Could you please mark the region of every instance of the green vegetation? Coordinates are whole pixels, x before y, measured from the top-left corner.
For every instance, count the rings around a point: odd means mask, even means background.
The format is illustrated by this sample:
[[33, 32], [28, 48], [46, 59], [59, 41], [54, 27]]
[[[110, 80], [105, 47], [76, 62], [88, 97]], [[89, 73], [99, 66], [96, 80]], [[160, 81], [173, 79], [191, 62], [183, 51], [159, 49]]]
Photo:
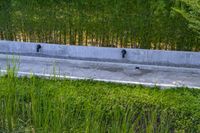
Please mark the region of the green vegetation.
[[0, 78], [0, 132], [16, 132], [45, 133], [79, 132], [96, 133], [100, 132], [117, 133], [130, 133], [134, 132], [139, 133], [143, 132], [166, 133], [183, 133], [185, 132], [190, 133], [200, 132], [200, 90], [186, 89], [187, 88], [162, 90], [155, 88], [147, 88], [140, 86], [134, 86], [99, 82], [89, 81], [82, 81], [60, 80], [56, 78], [50, 79], [44, 79], [32, 76], [31, 78], [16, 78], [12, 71], [8, 75]]
[[41, 0], [0, 0], [0, 39], [4, 39], [20, 41], [42, 42], [66, 44], [102, 46], [119, 47], [127, 47], [131, 48], [136, 47], [150, 49], [181, 50], [200, 51], [199, 30], [199, 13], [200, 5], [199, 0], [118, 0], [47, 0], [49, 1]]
[[189, 28], [195, 32], [196, 32], [197, 37], [200, 37], [200, 0], [180, 0], [180, 3], [178, 3], [182, 5], [178, 8], [174, 8], [174, 12], [175, 11], [180, 14], [187, 20], [188, 20], [189, 24]]

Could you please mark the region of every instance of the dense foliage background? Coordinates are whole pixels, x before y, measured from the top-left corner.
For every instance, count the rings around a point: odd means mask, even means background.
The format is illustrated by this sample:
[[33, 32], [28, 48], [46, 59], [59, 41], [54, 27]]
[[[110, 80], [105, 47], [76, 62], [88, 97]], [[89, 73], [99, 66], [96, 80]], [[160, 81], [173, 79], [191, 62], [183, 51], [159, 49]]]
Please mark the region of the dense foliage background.
[[121, 47], [135, 47], [140, 48], [155, 49], [200, 51], [200, 0], [0, 0], [0, 39], [23, 41], [41, 42], [67, 44], [100, 46]]

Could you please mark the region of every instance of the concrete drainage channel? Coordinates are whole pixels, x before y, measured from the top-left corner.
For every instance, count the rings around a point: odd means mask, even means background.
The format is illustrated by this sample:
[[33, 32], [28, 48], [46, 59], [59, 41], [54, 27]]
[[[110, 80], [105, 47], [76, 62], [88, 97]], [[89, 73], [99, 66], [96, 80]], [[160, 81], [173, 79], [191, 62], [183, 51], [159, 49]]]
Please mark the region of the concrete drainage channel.
[[18, 74], [20, 76], [27, 76], [33, 74], [39, 76], [45, 77], [49, 77], [54, 76], [62, 78], [79, 79], [90, 79], [98, 81], [113, 82], [117, 83], [132, 84], [139, 84], [147, 86], [158, 86], [164, 88], [179, 87], [200, 88], [200, 53], [196, 52], [187, 52], [165, 51], [153, 50], [131, 49], [105, 48], [90, 47], [78, 46], [68, 46], [52, 44], [24, 43], [20, 42], [0, 41], [0, 63], [1, 73], [6, 73], [6, 68], [9, 64], [13, 65], [12, 58], [15, 58], [15, 64], [19, 67]]

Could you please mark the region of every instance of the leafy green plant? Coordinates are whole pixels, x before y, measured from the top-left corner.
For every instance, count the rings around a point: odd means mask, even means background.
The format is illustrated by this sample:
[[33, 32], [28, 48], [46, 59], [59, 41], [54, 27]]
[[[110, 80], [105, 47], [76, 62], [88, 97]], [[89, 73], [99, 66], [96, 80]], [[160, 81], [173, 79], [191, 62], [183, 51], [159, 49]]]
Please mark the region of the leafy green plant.
[[198, 0], [180, 0], [179, 4], [181, 5], [175, 8], [173, 8], [175, 12], [176, 12], [185, 18], [189, 23], [189, 28], [195, 32], [198, 38], [200, 37], [200, 1]]

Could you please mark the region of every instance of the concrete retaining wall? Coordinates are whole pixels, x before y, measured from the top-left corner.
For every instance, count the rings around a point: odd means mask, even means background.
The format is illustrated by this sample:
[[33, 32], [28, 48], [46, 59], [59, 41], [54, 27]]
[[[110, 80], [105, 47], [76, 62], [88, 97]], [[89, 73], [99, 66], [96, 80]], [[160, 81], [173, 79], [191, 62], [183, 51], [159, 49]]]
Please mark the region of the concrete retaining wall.
[[[158, 65], [172, 66], [193, 67], [200, 68], [200, 53], [198, 52], [186, 52], [170, 51], [154, 50], [132, 49], [126, 49], [127, 53], [126, 57], [122, 58], [121, 49], [117, 48], [102, 48], [96, 47], [74, 46], [69, 46], [52, 44], [36, 43], [13, 42], [11, 41], [0, 41], [0, 52], [3, 53], [9, 53], [24, 54], [37, 56], [49, 56], [67, 58], [91, 59], [93, 60], [112, 61], [122, 62], [133, 63], [147, 64]], [[38, 54], [36, 51], [37, 44], [40, 44], [42, 47], [40, 52]]]

